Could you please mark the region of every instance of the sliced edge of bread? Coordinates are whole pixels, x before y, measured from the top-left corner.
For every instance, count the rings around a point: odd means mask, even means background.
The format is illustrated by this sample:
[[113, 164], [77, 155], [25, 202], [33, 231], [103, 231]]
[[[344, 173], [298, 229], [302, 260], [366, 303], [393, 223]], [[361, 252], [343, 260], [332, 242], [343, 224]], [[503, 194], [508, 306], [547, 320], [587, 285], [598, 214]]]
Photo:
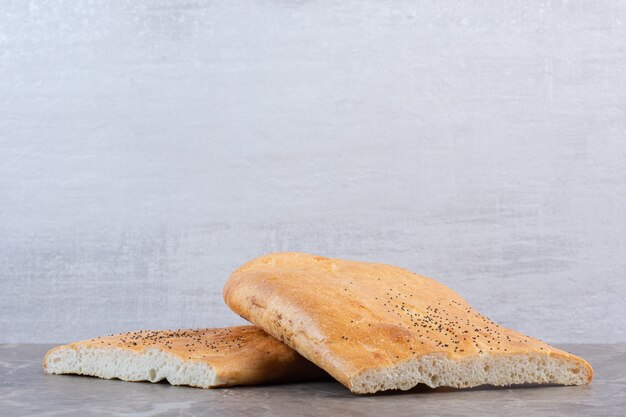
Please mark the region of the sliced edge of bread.
[[351, 377], [349, 382], [351, 391], [357, 393], [372, 393], [383, 390], [408, 390], [421, 383], [433, 388], [442, 386], [458, 388], [468, 388], [482, 385], [505, 386], [521, 384], [540, 384], [585, 385], [591, 381], [593, 374], [591, 366], [585, 362], [573, 357], [535, 353], [525, 354], [497, 355], [491, 354], [457, 360], [453, 360], [437, 355], [426, 355], [389, 367], [377, 369], [368, 369]]
[[171, 385], [185, 385], [206, 388], [217, 387], [221, 385], [219, 378], [211, 366], [204, 362], [190, 361], [185, 361], [174, 355], [155, 348], [149, 348], [141, 352], [115, 347], [98, 347], [65, 345], [51, 350], [44, 359], [44, 369], [47, 374], [72, 374], [87, 375], [107, 379], [119, 379], [125, 381], [149, 381], [154, 383], [166, 379]]

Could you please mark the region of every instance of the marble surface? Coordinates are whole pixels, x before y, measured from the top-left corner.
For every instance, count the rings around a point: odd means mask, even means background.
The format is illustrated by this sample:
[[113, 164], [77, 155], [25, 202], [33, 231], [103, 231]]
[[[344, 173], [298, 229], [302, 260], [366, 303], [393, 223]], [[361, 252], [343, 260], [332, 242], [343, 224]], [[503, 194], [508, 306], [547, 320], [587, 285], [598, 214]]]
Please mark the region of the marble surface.
[[626, 343], [626, 212], [626, 1], [412, 0], [119, 0], [113, 1], [1, 0], [0, 5], [0, 343], [47, 343], [140, 329], [218, 327], [245, 323], [223, 303], [221, 289], [230, 272], [248, 259], [272, 251], [296, 250], [336, 257], [391, 263], [443, 281], [497, 323], [541, 339], [575, 343]]
[[174, 387], [167, 384], [134, 383], [75, 376], [44, 375], [41, 365], [43, 355], [52, 345], [30, 344], [0, 344], [0, 414], [5, 417], [39, 415], [52, 416], [114, 416], [142, 417], [167, 415], [188, 416], [335, 416], [356, 415], [367, 416], [466, 415], [551, 416], [587, 416], [591, 415], [623, 416], [626, 409], [626, 344], [601, 345], [597, 344], [564, 345], [559, 346], [589, 360], [594, 367], [596, 375], [592, 385], [581, 387], [533, 387], [514, 389], [478, 389], [462, 391], [419, 389], [404, 393], [387, 393], [379, 395], [355, 396], [335, 381], [207, 390], [184, 387]]

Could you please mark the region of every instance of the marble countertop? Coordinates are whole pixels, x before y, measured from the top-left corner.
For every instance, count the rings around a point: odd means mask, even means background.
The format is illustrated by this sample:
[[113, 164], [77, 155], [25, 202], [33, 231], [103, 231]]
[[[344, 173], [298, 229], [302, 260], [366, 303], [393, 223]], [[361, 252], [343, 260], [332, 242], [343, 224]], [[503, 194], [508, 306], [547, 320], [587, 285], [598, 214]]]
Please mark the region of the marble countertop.
[[514, 389], [477, 389], [462, 391], [418, 389], [409, 392], [362, 396], [355, 396], [335, 381], [208, 390], [185, 387], [175, 387], [167, 384], [133, 383], [87, 377], [44, 375], [41, 364], [43, 355], [52, 346], [28, 344], [0, 345], [0, 414], [5, 417], [38, 415], [53, 416], [82, 416], [115, 415], [133, 417], [159, 416], [163, 415], [194, 416], [325, 416], [359, 415], [364, 416], [470, 415], [547, 416], [563, 415], [572, 416], [623, 416], [626, 412], [626, 344], [604, 345], [565, 345], [559, 346], [590, 361], [596, 372], [593, 384], [582, 387], [534, 387]]

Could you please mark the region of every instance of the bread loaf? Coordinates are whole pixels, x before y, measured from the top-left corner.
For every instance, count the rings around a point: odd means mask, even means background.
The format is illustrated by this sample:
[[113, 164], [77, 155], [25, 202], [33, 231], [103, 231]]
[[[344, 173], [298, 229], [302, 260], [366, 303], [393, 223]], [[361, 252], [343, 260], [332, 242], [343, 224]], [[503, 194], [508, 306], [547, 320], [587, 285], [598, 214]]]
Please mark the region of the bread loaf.
[[577, 385], [590, 383], [593, 373], [591, 366], [582, 359], [538, 340], [501, 326], [479, 313], [454, 291], [439, 282], [391, 265], [333, 259], [301, 253], [275, 253], [255, 259], [243, 265], [231, 275], [224, 289], [225, 302], [237, 313], [282, 341], [319, 366], [356, 394], [395, 389], [407, 390], [420, 383], [433, 387], [444, 386], [462, 388], [487, 384], [501, 386], [527, 383]]
[[156, 382], [166, 379], [171, 385], [186, 385], [205, 388], [287, 381], [304, 381], [323, 377], [325, 373], [285, 345], [254, 326], [241, 326], [214, 329], [172, 330], [130, 332], [91, 339], [56, 347], [48, 352], [44, 359], [44, 371], [49, 374], [75, 374], [88, 375], [109, 379], [115, 378], [127, 381], [145, 381]]

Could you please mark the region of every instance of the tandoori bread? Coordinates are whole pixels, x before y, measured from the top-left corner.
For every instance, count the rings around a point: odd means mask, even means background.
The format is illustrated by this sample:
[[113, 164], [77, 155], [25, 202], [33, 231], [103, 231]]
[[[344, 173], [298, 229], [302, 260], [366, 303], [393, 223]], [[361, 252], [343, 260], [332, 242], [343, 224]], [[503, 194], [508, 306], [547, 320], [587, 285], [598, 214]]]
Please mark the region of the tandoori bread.
[[285, 345], [253, 325], [212, 329], [141, 331], [124, 333], [91, 339], [56, 347], [47, 353], [44, 360], [44, 371], [49, 374], [75, 374], [88, 375], [109, 379], [115, 378], [127, 381], [145, 381], [156, 382], [166, 379], [171, 385], [186, 385], [205, 388], [289, 381], [304, 381], [324, 377], [325, 373]]
[[224, 288], [224, 300], [237, 313], [282, 341], [319, 366], [355, 393], [371, 393], [383, 390], [398, 389], [407, 390], [419, 383], [434, 387], [443, 386], [463, 388], [487, 384], [501, 386], [525, 383], [579, 385], [590, 383], [593, 373], [591, 366], [582, 359], [538, 340], [501, 326], [479, 313], [453, 290], [435, 280], [421, 276], [401, 268], [382, 264], [333, 259], [302, 253], [275, 253], [258, 258], [244, 264], [231, 275]]

